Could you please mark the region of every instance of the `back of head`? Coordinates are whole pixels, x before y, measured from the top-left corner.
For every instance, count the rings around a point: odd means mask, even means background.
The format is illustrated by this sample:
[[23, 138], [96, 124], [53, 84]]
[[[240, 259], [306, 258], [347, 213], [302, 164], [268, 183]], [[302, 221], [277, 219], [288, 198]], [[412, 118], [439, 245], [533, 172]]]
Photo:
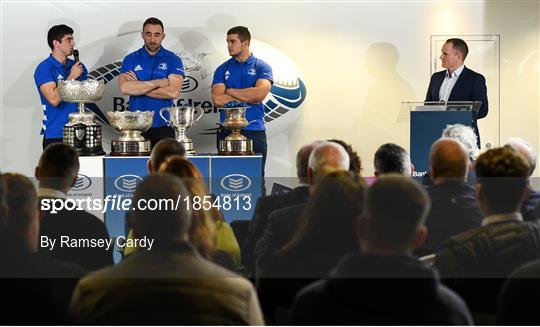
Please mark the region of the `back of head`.
[[165, 160], [168, 156], [177, 155], [181, 156], [185, 156], [185, 149], [181, 143], [172, 138], [167, 138], [159, 141], [153, 148], [151, 154], [149, 170], [150, 173], [154, 173], [158, 171], [161, 165]]
[[455, 124], [451, 125], [448, 125], [443, 132], [441, 137], [454, 139], [458, 141], [463, 144], [466, 149], [470, 159], [475, 160], [479, 154], [480, 150], [477, 143], [477, 136], [472, 127], [459, 124]]
[[506, 142], [505, 146], [508, 146], [512, 148], [526, 159], [530, 166], [529, 176], [532, 176], [536, 166], [537, 155], [535, 149], [530, 143], [523, 139], [518, 137], [512, 137]]
[[0, 178], [6, 187], [5, 192], [5, 199], [8, 210], [6, 221], [6, 230], [12, 237], [22, 237], [31, 227], [38, 228], [38, 204], [37, 193], [34, 184], [26, 177], [19, 174], [8, 173], [0, 175]]
[[519, 208], [524, 192], [528, 184], [528, 179], [530, 167], [526, 160], [514, 150], [509, 147], [502, 147], [489, 150], [479, 156], [475, 163], [475, 169], [477, 177], [477, 183], [480, 184], [483, 196], [479, 196], [479, 200], [485, 200], [493, 214], [498, 213], [507, 213], [516, 212]]
[[407, 176], [411, 176], [411, 164], [409, 155], [407, 151], [399, 145], [391, 143], [387, 143], [380, 146], [376, 152], [374, 157], [374, 161], [375, 175], [378, 175], [391, 173], [395, 173]]
[[38, 168], [39, 174], [38, 178], [40, 183], [40, 187], [46, 187], [66, 192], [71, 186], [79, 171], [79, 157], [74, 147], [61, 143], [53, 143], [46, 147], [40, 158]]
[[357, 246], [356, 231], [355, 226], [356, 220], [362, 209], [365, 187], [362, 180], [354, 173], [347, 171], [334, 171], [324, 176], [317, 184], [307, 204], [300, 221], [300, 228], [286, 248], [293, 248], [299, 245], [324, 246], [328, 251], [341, 250], [344, 246], [350, 251]]
[[343, 146], [333, 142], [321, 142], [311, 153], [308, 162], [309, 168], [312, 172], [315, 179], [317, 179], [333, 171], [348, 171], [350, 166], [350, 161], [349, 156]]
[[179, 178], [168, 174], [157, 174], [147, 176], [138, 186], [134, 194], [133, 203], [134, 206], [139, 205], [138, 209], [133, 211], [134, 230], [137, 236], [141, 237], [145, 236], [160, 241], [172, 241], [185, 239], [191, 223], [191, 212], [182, 204], [175, 208], [175, 204], [179, 196], [183, 198], [189, 195], [187, 189]]
[[350, 171], [358, 175], [360, 175], [360, 174], [362, 170], [362, 163], [360, 158], [357, 153], [352, 147], [351, 145], [347, 143], [342, 140], [336, 139], [327, 140], [330, 142], [334, 142], [340, 144], [345, 149], [349, 156], [350, 160], [349, 172]]
[[464, 182], [468, 171], [467, 170], [469, 163], [469, 156], [464, 146], [459, 141], [448, 138], [442, 138], [433, 143], [430, 152], [429, 162], [430, 160], [431, 175], [434, 180], [447, 178]]
[[388, 248], [403, 249], [408, 250], [416, 236], [419, 229], [423, 224], [430, 208], [430, 200], [423, 188], [414, 181], [398, 174], [389, 174], [380, 177], [367, 191], [363, 217], [366, 223], [365, 241], [372, 245], [380, 246]]
[[309, 158], [311, 153], [317, 146], [324, 141], [315, 141], [301, 147], [297, 153], [296, 160], [296, 164], [297, 176], [300, 182], [305, 184], [309, 184], [308, 174]]

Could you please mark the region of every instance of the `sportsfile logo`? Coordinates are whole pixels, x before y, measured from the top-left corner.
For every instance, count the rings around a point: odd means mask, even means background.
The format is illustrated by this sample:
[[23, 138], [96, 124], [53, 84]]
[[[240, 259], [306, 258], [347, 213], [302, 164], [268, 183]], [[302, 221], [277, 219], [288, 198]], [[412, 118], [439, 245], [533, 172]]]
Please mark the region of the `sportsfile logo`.
[[131, 175], [127, 174], [129, 175], [123, 175], [117, 178], [114, 183], [115, 187], [119, 190], [125, 192], [130, 192], [130, 193], [134, 192], [137, 185], [137, 184], [143, 180], [140, 176], [135, 175]]
[[87, 189], [91, 186], [92, 182], [90, 178], [89, 177], [85, 175], [79, 174], [75, 183], [71, 189], [71, 191], [82, 191]]
[[221, 183], [220, 183], [223, 188], [229, 191], [237, 192], [246, 190], [247, 189], [251, 186], [251, 180], [247, 176], [240, 174], [231, 174], [222, 178]]

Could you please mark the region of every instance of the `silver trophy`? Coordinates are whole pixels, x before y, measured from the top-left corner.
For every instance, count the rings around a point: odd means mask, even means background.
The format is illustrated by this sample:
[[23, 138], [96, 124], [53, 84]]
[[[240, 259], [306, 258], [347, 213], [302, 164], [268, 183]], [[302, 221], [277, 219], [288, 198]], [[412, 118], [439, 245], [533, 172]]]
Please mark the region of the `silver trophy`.
[[116, 156], [145, 156], [150, 154], [151, 148], [151, 144], [149, 140], [145, 140], [141, 134], [149, 129], [153, 123], [154, 111], [116, 111], [107, 113], [110, 124], [116, 131], [120, 133], [119, 137], [111, 142], [111, 155]]
[[[175, 129], [177, 133], [176, 140], [181, 143], [186, 151], [186, 153], [191, 155], [196, 153], [193, 148], [193, 144], [192, 140], [187, 137], [186, 133], [188, 129], [201, 119], [204, 114], [204, 112], [201, 107], [195, 108], [188, 106], [182, 106], [178, 107], [168, 107], [160, 109], [160, 115], [162, 119], [166, 121]], [[170, 121], [166, 119], [163, 114], [164, 110], [168, 112], [170, 117]], [[195, 120], [194, 116], [196, 110], [200, 110], [200, 115]]]
[[58, 90], [61, 101], [78, 103], [78, 112], [69, 114], [68, 118], [68, 122], [64, 127], [64, 131], [63, 142], [68, 145], [73, 146], [81, 156], [105, 155], [102, 146], [102, 127], [94, 121], [95, 114], [89, 111], [85, 113], [85, 103], [90, 103], [98, 101], [102, 98], [105, 90], [103, 81], [93, 80], [89, 79], [84, 81], [80, 81], [72, 80], [68, 81], [64, 80], [58, 81]]
[[234, 107], [232, 108], [221, 108], [218, 110], [224, 110], [225, 114], [225, 119], [221, 126], [232, 131], [226, 138], [218, 141], [218, 153], [225, 155], [253, 155], [253, 141], [240, 133], [240, 131], [252, 123], [247, 121], [245, 117], [245, 113], [248, 107]]

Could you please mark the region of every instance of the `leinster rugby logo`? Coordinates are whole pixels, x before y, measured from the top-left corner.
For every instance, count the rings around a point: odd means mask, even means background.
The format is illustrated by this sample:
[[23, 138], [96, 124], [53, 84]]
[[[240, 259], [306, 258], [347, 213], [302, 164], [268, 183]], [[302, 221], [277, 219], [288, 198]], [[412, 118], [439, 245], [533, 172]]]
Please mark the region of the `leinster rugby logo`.
[[137, 184], [143, 180], [142, 178], [136, 175], [122, 175], [115, 180], [114, 184], [117, 189], [124, 192], [130, 192], [130, 193], [134, 192], [137, 185]]
[[71, 189], [71, 191], [82, 191], [87, 189], [91, 186], [92, 182], [90, 178], [87, 176], [80, 174], [79, 174], [75, 183]]
[[220, 183], [223, 188], [229, 191], [236, 192], [244, 191], [244, 190], [248, 189], [251, 185], [251, 181], [247, 176], [239, 174], [231, 174], [222, 178]]

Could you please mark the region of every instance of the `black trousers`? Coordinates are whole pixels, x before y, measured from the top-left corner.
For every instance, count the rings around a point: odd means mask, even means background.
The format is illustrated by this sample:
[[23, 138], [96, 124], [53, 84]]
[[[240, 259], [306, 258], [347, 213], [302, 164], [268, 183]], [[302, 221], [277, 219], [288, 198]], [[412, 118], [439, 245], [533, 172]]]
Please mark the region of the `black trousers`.
[[45, 138], [45, 135], [43, 138], [42, 145], [42, 149], [45, 150], [45, 149], [49, 144], [56, 143], [63, 143], [63, 138]]
[[167, 138], [175, 138], [175, 132], [173, 128], [167, 126], [163, 126], [161, 127], [151, 128], [147, 131], [143, 133], [142, 134], [142, 135], [145, 139], [150, 140], [152, 149], [160, 140]]

